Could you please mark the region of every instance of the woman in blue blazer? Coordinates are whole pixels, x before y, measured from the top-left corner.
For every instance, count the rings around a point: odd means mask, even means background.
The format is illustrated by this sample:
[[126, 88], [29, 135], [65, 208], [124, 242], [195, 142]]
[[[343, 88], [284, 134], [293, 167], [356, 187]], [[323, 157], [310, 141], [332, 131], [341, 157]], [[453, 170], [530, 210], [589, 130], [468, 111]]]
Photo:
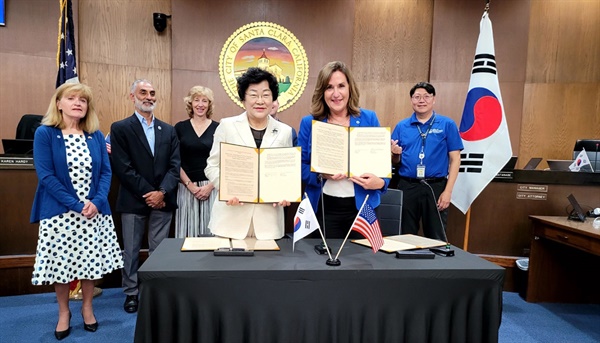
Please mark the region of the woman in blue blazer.
[[[312, 172], [310, 167], [312, 146], [311, 138], [312, 132], [312, 121], [316, 120], [348, 127], [376, 127], [380, 126], [375, 112], [359, 108], [359, 92], [349, 68], [343, 62], [335, 61], [325, 65], [319, 73], [312, 99], [311, 114], [302, 118], [297, 141], [302, 148], [302, 176], [306, 191], [322, 228], [324, 217], [326, 238], [344, 238], [349, 230], [365, 198], [369, 195], [367, 202], [372, 208], [376, 208], [380, 202], [380, 194], [386, 190], [390, 180], [381, 178], [369, 173], [347, 178], [345, 174], [330, 175]], [[321, 191], [323, 192], [324, 206], [320, 204]]]
[[86, 85], [69, 83], [59, 87], [52, 98], [48, 110], [35, 134], [34, 141], [34, 163], [38, 179], [38, 183], [30, 219], [32, 223], [39, 222], [39, 235], [32, 281], [33, 285], [54, 285], [59, 309], [59, 317], [54, 336], [60, 340], [70, 335], [69, 282], [80, 279], [83, 297], [81, 310], [84, 331], [95, 332], [98, 326], [92, 307], [94, 281], [123, 266], [122, 255], [118, 244], [110, 209], [107, 199], [111, 180], [111, 169], [103, 134], [98, 130], [99, 126], [93, 103], [91, 89]]

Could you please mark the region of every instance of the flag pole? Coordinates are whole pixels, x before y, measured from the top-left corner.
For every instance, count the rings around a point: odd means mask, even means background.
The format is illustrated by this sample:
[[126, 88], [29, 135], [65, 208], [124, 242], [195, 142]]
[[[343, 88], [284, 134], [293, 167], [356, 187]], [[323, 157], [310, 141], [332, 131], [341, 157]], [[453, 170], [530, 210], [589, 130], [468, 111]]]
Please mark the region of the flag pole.
[[[318, 230], [322, 239], [323, 243], [329, 257], [329, 260], [333, 260], [328, 246], [326, 242], [326, 240], [322, 230], [321, 230], [320, 226], [318, 226]], [[306, 192], [304, 192], [305, 199], [306, 198], [308, 198], [308, 196]], [[323, 217], [323, 226], [325, 226], [324, 214]], [[323, 204], [323, 199], [321, 199], [321, 203]], [[321, 198], [322, 196], [322, 191], [321, 193]], [[323, 211], [322, 211], [323, 213], [325, 212]], [[326, 227], [322, 228], [325, 229], [325, 228]], [[316, 213], [315, 216], [316, 218]]]
[[324, 244], [324, 246], [327, 251], [328, 257], [329, 255], [329, 260], [333, 260], [325, 238], [322, 231], [319, 226], [319, 232], [321, 236], [322, 240]]
[[468, 251], [468, 243], [469, 239], [470, 223], [471, 211], [471, 207], [469, 207], [466, 214], [466, 219], [465, 228], [463, 245], [463, 249], [464, 251]]
[[340, 253], [344, 246], [354, 225], [355, 224], [358, 217], [358, 214], [360, 214], [367, 201], [369, 197], [369, 194], [367, 194], [363, 203], [358, 211], [357, 215], [354, 220], [349, 230], [348, 231], [346, 236], [341, 246], [338, 251], [334, 260], [335, 261], [337, 261]]
[[[326, 235], [325, 209], [324, 205], [323, 186], [323, 179], [322, 177], [318, 177], [320, 184], [320, 201], [321, 205], [322, 223], [324, 233], [322, 233], [323, 241], [324, 243], [317, 244], [314, 248], [316, 252], [320, 254], [324, 254], [323, 249], [323, 248], [327, 249], [327, 253], [329, 257], [330, 261], [331, 259], [331, 254], [326, 244], [324, 236]], [[315, 215], [316, 217], [316, 212]]]

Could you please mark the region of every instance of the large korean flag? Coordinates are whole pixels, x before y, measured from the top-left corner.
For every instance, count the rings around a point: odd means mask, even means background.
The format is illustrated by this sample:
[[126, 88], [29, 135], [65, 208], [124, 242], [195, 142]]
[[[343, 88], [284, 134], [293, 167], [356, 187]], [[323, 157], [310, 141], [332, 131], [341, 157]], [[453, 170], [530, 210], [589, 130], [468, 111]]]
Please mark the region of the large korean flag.
[[492, 25], [487, 11], [483, 14], [480, 24], [480, 34], [478, 39], [468, 92], [459, 129], [465, 149], [461, 152], [461, 164], [458, 177], [452, 193], [452, 203], [465, 214], [474, 200], [509, 160], [512, 154], [511, 144], [500, 91], [495, 59]]

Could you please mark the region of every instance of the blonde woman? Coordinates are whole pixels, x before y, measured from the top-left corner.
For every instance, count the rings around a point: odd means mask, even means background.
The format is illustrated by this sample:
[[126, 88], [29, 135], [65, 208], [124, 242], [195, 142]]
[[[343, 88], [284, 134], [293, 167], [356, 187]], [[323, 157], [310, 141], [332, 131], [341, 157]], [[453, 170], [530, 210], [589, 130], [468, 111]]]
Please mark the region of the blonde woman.
[[212, 183], [208, 181], [204, 171], [213, 142], [214, 133], [220, 123], [211, 119], [213, 112], [214, 96], [211, 89], [201, 86], [194, 86], [189, 90], [188, 94], [184, 99], [187, 113], [190, 119], [176, 123], [175, 129], [180, 142], [180, 154], [181, 158], [180, 181], [177, 200], [178, 206], [175, 218], [175, 237], [179, 238], [211, 235], [208, 225], [213, 203], [217, 193]]
[[98, 327], [92, 305], [94, 281], [115, 270], [124, 266], [107, 198], [111, 181], [111, 169], [103, 134], [100, 130], [90, 88], [82, 84], [63, 84], [55, 92], [41, 126], [35, 131], [34, 146], [34, 162], [38, 179], [38, 184], [31, 214], [31, 223], [39, 222], [39, 235], [32, 281], [33, 285], [54, 285], [59, 311], [58, 321], [55, 331], [55, 337], [60, 340], [68, 336], [71, 330], [71, 314], [69, 306], [69, 283], [76, 279], [81, 280], [83, 299], [81, 310], [84, 331], [95, 332]]

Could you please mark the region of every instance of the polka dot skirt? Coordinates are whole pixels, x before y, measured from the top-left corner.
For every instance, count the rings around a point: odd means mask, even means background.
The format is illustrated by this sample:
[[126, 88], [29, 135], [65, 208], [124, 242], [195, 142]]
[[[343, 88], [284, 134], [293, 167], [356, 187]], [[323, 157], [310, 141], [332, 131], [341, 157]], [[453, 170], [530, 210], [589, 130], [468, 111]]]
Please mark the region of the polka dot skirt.
[[[89, 220], [83, 215], [74, 211], [70, 211], [41, 221], [39, 228], [39, 235], [32, 281], [32, 285], [46, 285], [56, 283], [67, 283], [76, 279], [100, 279], [104, 275], [123, 267], [122, 253], [119, 247], [111, 215], [99, 214]], [[67, 162], [69, 166], [69, 174], [80, 201], [84, 201], [90, 189], [92, 170], [91, 158], [83, 135], [67, 135], [65, 139]]]

